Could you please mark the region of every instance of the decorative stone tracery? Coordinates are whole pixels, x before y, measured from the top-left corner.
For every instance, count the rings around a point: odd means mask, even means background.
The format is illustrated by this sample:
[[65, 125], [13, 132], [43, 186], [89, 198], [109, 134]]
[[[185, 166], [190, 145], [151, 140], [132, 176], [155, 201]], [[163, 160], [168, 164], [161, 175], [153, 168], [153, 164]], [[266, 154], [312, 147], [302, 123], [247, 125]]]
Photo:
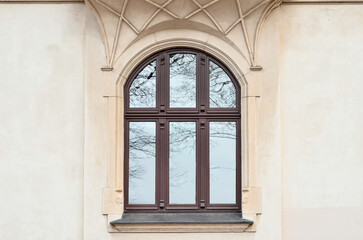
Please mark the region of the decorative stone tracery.
[[[141, 35], [146, 31], [150, 30], [152, 27], [167, 21], [180, 20], [202, 24], [214, 30], [220, 35], [227, 38], [245, 58], [252, 70], [260, 70], [261, 68], [257, 63], [256, 54], [259, 34], [264, 21], [270, 12], [281, 4], [282, 0], [253, 0], [249, 1], [235, 0], [187, 0], [183, 1], [171, 0], [142, 0], [138, 1], [132, 0], [86, 0], [86, 2], [93, 11], [97, 18], [101, 29], [104, 41], [106, 54], [106, 62], [103, 70], [112, 70], [117, 61], [126, 49]], [[186, 23], [185, 25], [191, 27], [196, 25]], [[173, 22], [170, 22], [169, 27], [173, 28]]]

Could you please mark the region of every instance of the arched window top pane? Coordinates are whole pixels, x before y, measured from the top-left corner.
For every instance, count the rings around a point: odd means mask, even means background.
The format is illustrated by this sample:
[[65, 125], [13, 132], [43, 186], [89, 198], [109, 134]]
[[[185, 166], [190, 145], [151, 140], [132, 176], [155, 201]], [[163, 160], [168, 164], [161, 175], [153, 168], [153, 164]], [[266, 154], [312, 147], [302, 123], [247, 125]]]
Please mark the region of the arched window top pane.
[[209, 100], [210, 108], [236, 108], [236, 88], [230, 78], [224, 70], [215, 63], [213, 61], [209, 61]]
[[177, 54], [170, 55], [170, 107], [175, 108], [196, 108], [196, 55], [194, 54], [179, 53]]
[[154, 60], [141, 70], [132, 83], [130, 87], [129, 94], [129, 108], [156, 108], [156, 60]]

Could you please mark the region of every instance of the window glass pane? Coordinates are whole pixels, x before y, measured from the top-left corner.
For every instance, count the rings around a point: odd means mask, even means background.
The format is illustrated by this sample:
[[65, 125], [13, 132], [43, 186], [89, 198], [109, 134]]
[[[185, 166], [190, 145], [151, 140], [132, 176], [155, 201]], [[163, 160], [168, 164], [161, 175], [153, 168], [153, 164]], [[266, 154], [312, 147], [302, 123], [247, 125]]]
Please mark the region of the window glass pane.
[[170, 204], [195, 204], [196, 200], [196, 122], [170, 122], [169, 127], [169, 140], [170, 144], [169, 153], [169, 200]]
[[155, 204], [155, 167], [156, 135], [155, 122], [130, 122], [129, 125], [129, 204]]
[[236, 108], [236, 89], [233, 83], [229, 77], [224, 71], [223, 69], [213, 62], [209, 60], [209, 103], [211, 108]]
[[153, 61], [144, 68], [137, 76], [132, 83], [129, 92], [129, 102], [130, 108], [156, 108], [156, 61]]
[[210, 130], [210, 170], [210, 204], [232, 204], [236, 203], [236, 122], [210, 122], [209, 126]]
[[192, 54], [175, 54], [170, 56], [170, 108], [196, 108], [196, 55]]

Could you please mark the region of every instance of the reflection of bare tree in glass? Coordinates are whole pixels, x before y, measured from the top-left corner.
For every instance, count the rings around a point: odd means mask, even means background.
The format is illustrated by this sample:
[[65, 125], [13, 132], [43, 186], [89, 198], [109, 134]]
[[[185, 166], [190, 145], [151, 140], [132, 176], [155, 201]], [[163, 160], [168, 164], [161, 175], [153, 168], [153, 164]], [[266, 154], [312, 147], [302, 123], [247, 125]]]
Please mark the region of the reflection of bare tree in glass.
[[230, 122], [227, 121], [223, 122], [210, 122], [209, 126], [210, 130], [210, 203], [235, 203], [236, 199], [236, 122]]
[[[170, 200], [173, 204], [180, 203], [194, 203], [195, 199], [196, 173], [196, 122], [177, 122], [170, 122], [169, 134], [169, 178]], [[129, 200], [133, 203], [141, 203], [145, 197], [150, 195], [148, 202], [152, 203], [155, 184], [156, 144], [156, 122], [130, 122], [129, 133]], [[210, 122], [210, 176], [211, 184], [235, 184], [234, 176], [236, 171], [235, 167], [236, 127], [236, 122]], [[196, 54], [175, 54], [170, 56], [170, 107], [196, 107]], [[145, 108], [156, 107], [156, 61], [152, 61], [137, 76], [132, 83], [129, 90], [130, 107], [139, 108]], [[210, 107], [231, 108], [236, 106], [236, 90], [233, 83], [224, 70], [211, 61], [209, 69], [210, 87]]]
[[[211, 123], [210, 132], [210, 148], [220, 147], [224, 142], [234, 143], [235, 145], [236, 137], [236, 122], [213, 122]], [[216, 164], [211, 164], [210, 169], [222, 169], [235, 171], [235, 167], [234, 165], [229, 167], [221, 165], [217, 165], [217, 161]], [[232, 153], [225, 153], [226, 156]], [[235, 152], [231, 154], [234, 156]]]
[[132, 83], [129, 91], [130, 107], [142, 107], [147, 108], [156, 107], [156, 61], [153, 61], [144, 68], [137, 76]]
[[170, 56], [170, 107], [196, 107], [196, 55], [192, 54], [175, 54]]
[[[138, 163], [140, 159], [150, 158], [155, 159], [155, 149], [156, 143], [155, 134], [151, 134], [144, 129], [141, 125], [134, 125], [134, 127], [130, 129], [129, 151], [130, 157], [134, 163], [132, 168], [129, 169], [131, 178], [140, 178], [145, 170], [143, 166]], [[189, 153], [194, 153], [196, 146], [196, 137], [195, 122], [172, 122], [173, 124], [170, 130], [169, 139], [170, 143], [169, 150], [170, 158], [174, 158], [182, 152]], [[210, 128], [210, 146], [215, 147], [221, 143], [225, 139], [236, 140], [236, 122], [213, 122], [214, 124], [212, 128]], [[183, 184], [182, 180], [186, 173], [171, 167], [171, 178], [175, 178], [172, 182], [174, 183]], [[211, 166], [211, 168], [219, 168], [215, 166]], [[194, 125], [186, 125], [191, 123]], [[180, 179], [180, 183], [177, 179]]]
[[[179, 187], [186, 183], [194, 180], [195, 171], [196, 147], [196, 129], [195, 122], [170, 122], [169, 139], [169, 155], [170, 163], [169, 167], [170, 179], [170, 187]], [[185, 164], [190, 164], [193, 166], [185, 166]], [[188, 175], [192, 174], [192, 176]]]
[[[195, 203], [196, 171], [196, 122], [170, 122], [169, 134], [170, 146], [169, 171], [170, 177], [169, 181], [171, 194], [170, 201], [173, 203]], [[151, 188], [154, 183], [152, 181], [155, 177], [155, 156], [156, 152], [155, 122], [130, 122], [129, 133], [129, 181], [130, 191], [129, 198], [131, 203], [139, 203], [146, 197], [145, 192]]]
[[210, 88], [209, 86], [210, 96], [210, 107], [215, 108], [231, 108], [236, 107], [236, 90], [234, 84], [222, 68], [221, 68], [216, 64], [210, 60], [209, 65], [209, 69], [210, 73], [209, 75], [210, 81], [209, 79]]
[[155, 199], [155, 173], [156, 159], [155, 155], [156, 151], [156, 122], [151, 122], [131, 121], [129, 124], [129, 203], [135, 204], [154, 203]]
[[213, 128], [210, 129], [210, 137], [213, 137], [213, 139], [221, 138], [224, 139], [231, 139], [236, 140], [236, 122], [230, 121], [231, 122], [225, 121], [227, 122], [213, 122]]
[[[131, 122], [133, 123], [129, 130], [129, 157], [130, 161], [129, 172], [129, 176], [130, 180], [143, 178], [142, 177], [145, 172], [145, 167], [148, 167], [140, 163], [141, 161], [146, 159], [150, 159], [155, 160], [156, 141], [155, 132], [146, 131], [149, 129], [144, 128], [142, 124], [149, 124], [151, 123], [135, 122]], [[150, 124], [155, 124], [154, 122]]]

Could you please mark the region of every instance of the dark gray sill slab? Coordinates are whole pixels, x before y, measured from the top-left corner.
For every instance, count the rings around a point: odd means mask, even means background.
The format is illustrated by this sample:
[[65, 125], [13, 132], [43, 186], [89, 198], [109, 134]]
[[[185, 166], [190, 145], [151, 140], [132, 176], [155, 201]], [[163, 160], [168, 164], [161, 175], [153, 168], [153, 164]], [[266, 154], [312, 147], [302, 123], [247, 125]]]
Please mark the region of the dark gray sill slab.
[[124, 213], [121, 219], [116, 220], [111, 222], [112, 225], [119, 224], [253, 224], [253, 221], [248, 220], [242, 218], [242, 213]]

